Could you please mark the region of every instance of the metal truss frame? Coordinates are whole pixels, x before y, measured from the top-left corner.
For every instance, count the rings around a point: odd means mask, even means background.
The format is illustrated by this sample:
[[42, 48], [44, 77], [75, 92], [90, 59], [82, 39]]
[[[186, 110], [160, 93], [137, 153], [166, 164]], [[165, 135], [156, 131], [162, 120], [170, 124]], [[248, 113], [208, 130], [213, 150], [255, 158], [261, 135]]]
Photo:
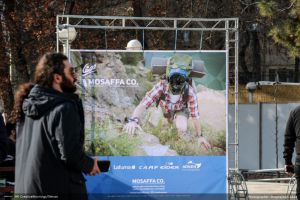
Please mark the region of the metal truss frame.
[[[233, 69], [231, 74], [227, 74], [227, 77], [233, 77], [234, 83], [235, 114], [234, 118], [234, 143], [229, 144], [227, 140], [227, 157], [229, 151], [234, 151], [234, 170], [238, 170], [238, 96], [238, 54], [239, 32], [238, 33], [239, 26], [239, 22], [238, 18], [184, 18], [171, 18], [149, 17], [134, 17], [112, 16], [95, 16], [73, 15], [58, 15], [56, 21], [57, 45], [57, 51], [59, 51], [59, 42], [58, 31], [64, 28], [73, 27], [77, 29], [91, 29], [114, 30], [143, 30], [145, 31], [150, 30], [173, 31], [206, 31], [213, 32], [215, 31], [224, 32], [226, 56], [226, 65], [228, 70]], [[68, 39], [65, 44], [67, 53], [69, 56], [69, 49], [70, 45]], [[229, 91], [229, 81], [227, 81], [226, 86], [227, 91]], [[228, 104], [228, 95], [227, 97], [227, 106]], [[228, 112], [228, 105], [227, 107], [227, 114]], [[228, 126], [227, 131], [228, 133]]]
[[147, 17], [130, 17], [108, 16], [92, 16], [70, 15], [57, 15], [57, 28], [62, 28], [66, 25], [71, 26], [77, 28], [100, 29], [131, 29], [154, 30], [175, 30], [216, 31], [235, 31], [238, 27], [237, 28], [238, 18], [221, 18], [217, 19], [197, 18], [169, 18]]

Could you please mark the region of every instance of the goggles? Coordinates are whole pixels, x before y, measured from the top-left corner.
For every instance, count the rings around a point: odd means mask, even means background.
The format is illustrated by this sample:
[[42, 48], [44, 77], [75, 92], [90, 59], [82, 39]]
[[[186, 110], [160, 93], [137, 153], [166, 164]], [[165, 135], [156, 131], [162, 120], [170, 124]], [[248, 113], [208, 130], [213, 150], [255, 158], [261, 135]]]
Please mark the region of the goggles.
[[169, 80], [169, 83], [172, 85], [181, 85], [185, 83], [186, 81], [186, 77], [180, 74], [175, 74], [171, 76]]
[[186, 84], [186, 80], [187, 80], [185, 76], [181, 74], [173, 74], [169, 79], [170, 88], [172, 93], [172, 94], [177, 95], [177, 94], [181, 94], [182, 91]]
[[171, 69], [176, 69], [191, 70], [192, 68], [192, 66], [188, 65], [183, 65], [177, 64], [173, 63], [175, 64], [170, 64], [168, 67]]

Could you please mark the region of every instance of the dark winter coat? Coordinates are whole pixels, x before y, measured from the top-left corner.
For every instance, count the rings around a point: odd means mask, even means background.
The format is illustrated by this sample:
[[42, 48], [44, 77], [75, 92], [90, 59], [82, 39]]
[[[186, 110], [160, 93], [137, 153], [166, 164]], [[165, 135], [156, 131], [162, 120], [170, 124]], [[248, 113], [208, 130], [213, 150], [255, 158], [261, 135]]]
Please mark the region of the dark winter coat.
[[296, 157], [295, 164], [300, 166], [300, 105], [290, 112], [290, 115], [287, 122], [286, 127], [284, 138], [284, 151], [283, 153], [286, 165], [292, 165], [292, 160], [294, 149], [295, 147]]
[[4, 161], [7, 155], [7, 145], [8, 139], [7, 135], [4, 121], [1, 112], [0, 115], [0, 164]]
[[[85, 199], [86, 195], [85, 180], [82, 173], [89, 173], [93, 167], [93, 159], [87, 156], [84, 152], [84, 118], [81, 100], [75, 95], [68, 95], [54, 90], [41, 87], [36, 85], [32, 89], [28, 97], [23, 101], [23, 111], [25, 116], [20, 122], [17, 127], [16, 152], [16, 167], [15, 194], [56, 195], [64, 199]], [[71, 197], [70, 194], [76, 194]]]

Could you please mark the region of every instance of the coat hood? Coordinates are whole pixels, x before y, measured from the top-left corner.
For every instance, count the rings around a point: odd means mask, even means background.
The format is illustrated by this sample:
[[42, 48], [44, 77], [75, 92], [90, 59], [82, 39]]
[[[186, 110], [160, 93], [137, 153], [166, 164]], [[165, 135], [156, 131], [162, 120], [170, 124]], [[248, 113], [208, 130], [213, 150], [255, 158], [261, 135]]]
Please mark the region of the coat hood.
[[60, 92], [50, 88], [45, 88], [38, 85], [35, 85], [31, 90], [27, 98], [25, 99], [24, 100], [22, 108], [25, 115], [32, 118], [38, 118], [42, 116], [47, 112], [52, 109], [56, 106], [62, 103], [67, 101], [76, 103], [74, 98], [78, 96], [73, 94], [72, 95], [63, 93]]

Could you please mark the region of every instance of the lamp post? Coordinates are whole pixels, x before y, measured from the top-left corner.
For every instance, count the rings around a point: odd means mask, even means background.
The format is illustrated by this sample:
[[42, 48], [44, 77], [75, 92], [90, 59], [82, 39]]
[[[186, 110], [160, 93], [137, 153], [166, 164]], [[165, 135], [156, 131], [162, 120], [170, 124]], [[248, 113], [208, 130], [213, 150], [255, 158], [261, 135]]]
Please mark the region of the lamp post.
[[69, 50], [71, 46], [71, 44], [75, 39], [77, 35], [77, 33], [74, 27], [70, 27], [66, 24], [64, 24], [62, 30], [61, 28], [58, 32], [58, 36], [59, 40], [63, 45], [63, 53], [69, 57]]
[[127, 43], [126, 50], [142, 50], [143, 48], [141, 44], [137, 39], [132, 39], [134, 40], [131, 40]]
[[257, 84], [254, 82], [249, 82], [248, 84], [247, 82], [246, 88], [248, 91], [248, 102], [252, 104], [253, 102], [253, 93], [257, 88]]

